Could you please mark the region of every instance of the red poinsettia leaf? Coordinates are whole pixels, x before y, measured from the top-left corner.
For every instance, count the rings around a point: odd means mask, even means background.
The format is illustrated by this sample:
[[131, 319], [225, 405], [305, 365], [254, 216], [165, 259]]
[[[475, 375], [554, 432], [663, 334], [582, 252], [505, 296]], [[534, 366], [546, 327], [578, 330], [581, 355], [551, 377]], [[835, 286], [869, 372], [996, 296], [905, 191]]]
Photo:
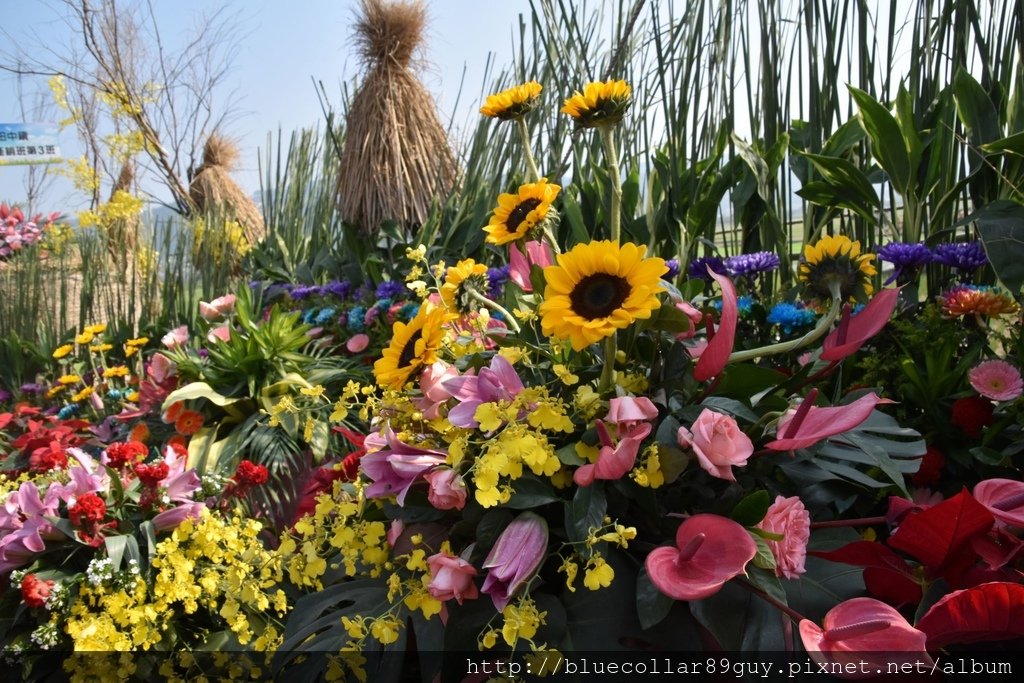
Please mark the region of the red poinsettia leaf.
[[919, 513], [908, 515], [888, 541], [891, 547], [911, 555], [927, 567], [934, 570], [946, 564], [966, 545], [975, 537], [987, 533], [994, 523], [994, 516], [965, 490], [956, 495]]
[[922, 595], [921, 586], [914, 576], [913, 569], [905, 560], [894, 551], [881, 543], [869, 541], [855, 541], [833, 551], [812, 551], [808, 554], [830, 561], [865, 567], [863, 577], [868, 591], [875, 597], [896, 607], [919, 602]]
[[863, 577], [866, 588], [871, 595], [897, 608], [907, 605], [918, 604], [923, 594], [921, 584], [903, 574], [890, 570], [873, 567], [865, 567]]
[[993, 582], [950, 593], [938, 601], [917, 623], [916, 627], [927, 635], [928, 650], [940, 648], [953, 643], [965, 644], [989, 641], [1007, 640], [1024, 636], [1024, 585], [1007, 582]]

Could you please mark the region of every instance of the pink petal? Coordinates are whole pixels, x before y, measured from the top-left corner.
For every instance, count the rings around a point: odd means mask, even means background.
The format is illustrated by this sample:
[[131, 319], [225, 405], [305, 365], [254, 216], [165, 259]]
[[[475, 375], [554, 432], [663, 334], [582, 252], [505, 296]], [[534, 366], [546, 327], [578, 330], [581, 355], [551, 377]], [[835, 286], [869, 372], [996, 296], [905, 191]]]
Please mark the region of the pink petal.
[[[654, 550], [648, 555], [645, 565], [649, 577], [654, 585], [664, 594], [677, 600], [694, 600], [706, 598], [718, 592], [725, 582], [744, 572], [745, 565], [756, 555], [756, 545], [748, 532], [735, 521], [712, 514], [697, 514], [685, 520], [679, 527], [676, 537], [676, 547], [661, 547]], [[679, 551], [692, 547], [691, 543], [702, 534], [704, 540], [690, 558], [684, 558]]]
[[832, 332], [825, 338], [820, 359], [828, 361], [839, 361], [856, 352], [862, 345], [876, 334], [886, 325], [897, 303], [900, 288], [891, 288], [882, 290], [875, 295], [860, 313], [850, 318], [844, 311], [844, 320], [837, 329]]
[[847, 405], [824, 408], [810, 407], [802, 423], [797, 426], [795, 435], [790, 433], [791, 418], [780, 421], [777, 439], [766, 444], [766, 448], [778, 451], [785, 451], [808, 447], [828, 437], [843, 433], [861, 424], [870, 416], [877, 404], [884, 403], [892, 403], [887, 399], [883, 399], [872, 392]]
[[974, 487], [973, 494], [975, 499], [990, 510], [993, 516], [1007, 524], [1024, 529], [1024, 482], [1006, 479], [989, 479], [980, 482]]
[[694, 378], [698, 381], [703, 382], [719, 374], [725, 367], [733, 348], [738, 318], [737, 294], [734, 285], [730, 279], [708, 268], [709, 275], [718, 282], [722, 290], [722, 309], [720, 323], [712, 339], [709, 340], [707, 346], [701, 354], [694, 370]]
[[369, 346], [370, 340], [369, 336], [361, 333], [362, 334], [357, 334], [350, 338], [346, 343], [346, 349], [351, 353], [359, 353], [365, 350]]

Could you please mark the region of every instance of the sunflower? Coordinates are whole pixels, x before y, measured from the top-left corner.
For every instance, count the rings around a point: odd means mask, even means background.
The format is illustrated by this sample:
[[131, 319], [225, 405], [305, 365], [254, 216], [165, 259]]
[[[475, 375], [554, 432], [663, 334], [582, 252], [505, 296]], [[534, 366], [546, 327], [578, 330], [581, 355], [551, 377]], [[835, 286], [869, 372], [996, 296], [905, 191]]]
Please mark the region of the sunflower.
[[486, 241], [493, 244], [505, 244], [523, 238], [552, 213], [551, 206], [558, 194], [561, 186], [547, 182], [545, 177], [537, 182], [521, 185], [517, 194], [502, 193], [498, 199], [498, 205], [495, 209], [488, 225], [483, 228], [487, 234]]
[[660, 277], [668, 270], [662, 258], [645, 258], [646, 248], [630, 243], [622, 245], [608, 241], [596, 241], [588, 244], [579, 244], [567, 253], [557, 256], [558, 264], [543, 269], [547, 284], [540, 309], [543, 334], [570, 341], [575, 350], [580, 350], [626, 327], [636, 320], [650, 318], [651, 311], [661, 306], [656, 294], [664, 291]]
[[520, 118], [534, 109], [539, 101], [542, 86], [535, 80], [500, 92], [487, 97], [484, 105], [480, 110], [481, 114], [502, 120], [514, 120]]
[[437, 361], [436, 351], [440, 348], [443, 338], [443, 326], [446, 319], [445, 308], [424, 305], [420, 307], [418, 314], [408, 323], [394, 322], [393, 335], [388, 347], [383, 350], [382, 357], [374, 363], [374, 373], [378, 383], [382, 387], [398, 390], [402, 389], [413, 373]]
[[813, 245], [807, 245], [804, 249], [804, 260], [799, 269], [799, 279], [810, 287], [816, 293], [826, 298], [832, 297], [833, 287], [837, 286], [842, 299], [864, 301], [874, 291], [871, 279], [877, 272], [873, 262], [876, 255], [869, 253], [861, 253], [860, 241], [852, 241], [846, 236], [826, 236]]
[[488, 290], [487, 266], [477, 263], [472, 259], [465, 259], [447, 270], [445, 284], [441, 286], [440, 291], [444, 304], [450, 312], [462, 315], [466, 315], [478, 309], [479, 305], [470, 293], [470, 290], [482, 295]]
[[587, 84], [581, 94], [578, 90], [565, 101], [561, 112], [572, 116], [576, 121], [576, 128], [591, 128], [603, 125], [618, 123], [622, 119], [631, 99], [631, 88], [624, 80], [603, 82], [592, 82]]

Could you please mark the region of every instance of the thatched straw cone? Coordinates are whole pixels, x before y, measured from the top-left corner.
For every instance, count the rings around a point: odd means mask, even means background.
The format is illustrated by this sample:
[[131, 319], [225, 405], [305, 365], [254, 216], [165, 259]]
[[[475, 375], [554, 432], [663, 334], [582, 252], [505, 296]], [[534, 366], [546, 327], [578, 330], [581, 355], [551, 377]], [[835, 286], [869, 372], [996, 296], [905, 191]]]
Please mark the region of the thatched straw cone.
[[232, 180], [230, 173], [238, 156], [238, 149], [231, 141], [214, 132], [207, 141], [204, 150], [202, 163], [195, 173], [190, 184], [189, 193], [200, 215], [216, 212], [228, 219], [236, 220], [242, 226], [244, 234], [250, 245], [255, 245], [265, 234], [265, 227], [261, 211], [249, 196]]
[[[117, 219], [106, 226], [105, 235], [107, 249], [115, 262], [122, 260], [128, 255], [134, 255], [136, 249], [139, 220], [138, 214], [127, 218]], [[109, 201], [113, 201], [118, 192], [132, 192], [132, 186], [135, 179], [135, 163], [129, 158], [124, 164], [112, 188]]]
[[443, 200], [452, 189], [457, 175], [457, 165], [431, 96], [417, 79], [411, 67], [413, 54], [422, 42], [426, 19], [425, 5], [420, 1], [388, 2], [381, 0], [363, 0], [355, 36], [366, 72], [365, 80], [348, 109], [338, 182], [339, 208], [343, 219], [371, 234], [375, 234], [383, 221], [394, 220], [407, 229], [413, 229], [426, 221], [432, 204]]

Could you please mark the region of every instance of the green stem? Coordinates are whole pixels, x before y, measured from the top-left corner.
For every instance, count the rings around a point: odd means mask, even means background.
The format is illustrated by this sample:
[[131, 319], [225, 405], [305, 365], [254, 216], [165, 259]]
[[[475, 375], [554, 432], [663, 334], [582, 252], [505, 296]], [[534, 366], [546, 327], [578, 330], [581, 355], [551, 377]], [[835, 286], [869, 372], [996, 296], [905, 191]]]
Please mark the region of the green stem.
[[541, 176], [532, 153], [529, 132], [525, 119], [521, 117], [516, 120], [522, 143], [528, 171], [530, 178], [530, 182], [536, 182], [540, 180]]
[[615, 357], [617, 353], [616, 334], [614, 331], [605, 341], [605, 360], [599, 382], [598, 393], [602, 394], [613, 390], [615, 373], [614, 371]]
[[756, 358], [788, 352], [810, 344], [826, 334], [842, 309], [842, 299], [840, 298], [837, 285], [833, 293], [831, 306], [826, 315], [822, 317], [814, 328], [803, 336], [797, 339], [756, 348], [732, 353], [729, 358], [730, 363], [750, 360]]
[[470, 297], [488, 308], [500, 313], [504, 318], [507, 325], [516, 334], [520, 333], [521, 329], [514, 316], [507, 311], [503, 306], [489, 299], [472, 289], [466, 287], [466, 291]]
[[611, 186], [611, 197], [609, 222], [611, 241], [616, 243], [620, 242], [622, 191], [618, 155], [613, 128], [609, 126], [600, 126], [599, 130], [606, 154]]

